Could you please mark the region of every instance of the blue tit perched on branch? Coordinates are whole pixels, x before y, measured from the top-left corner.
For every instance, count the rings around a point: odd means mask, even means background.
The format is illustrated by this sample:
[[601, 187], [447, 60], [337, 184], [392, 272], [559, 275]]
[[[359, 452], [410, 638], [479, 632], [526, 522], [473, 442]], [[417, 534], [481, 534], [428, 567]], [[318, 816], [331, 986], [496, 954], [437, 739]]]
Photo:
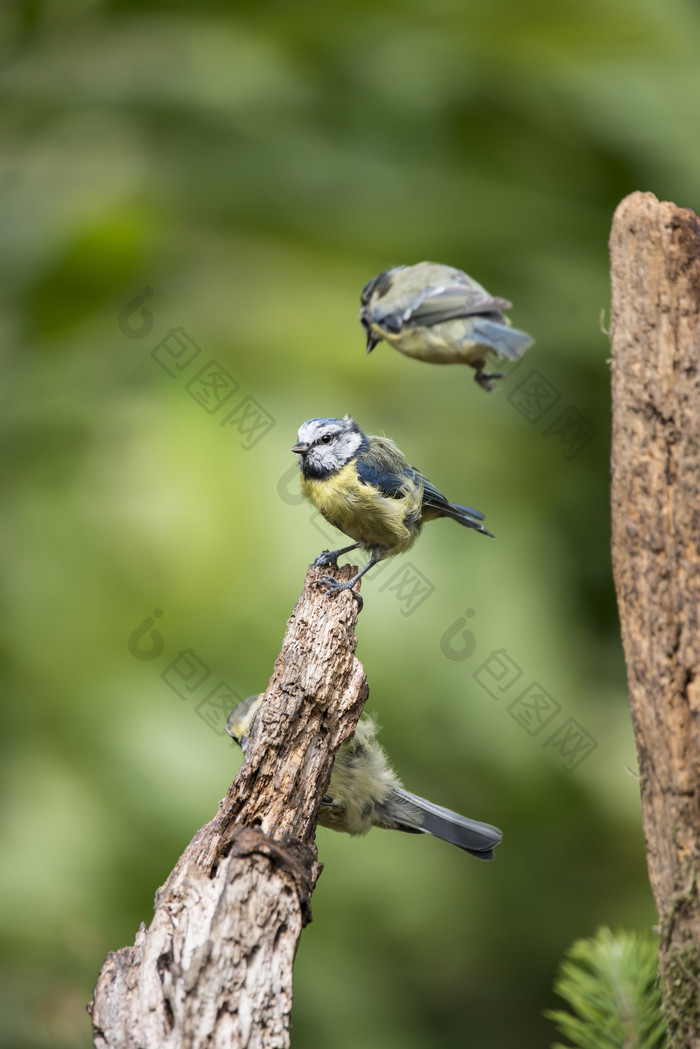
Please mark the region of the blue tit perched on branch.
[[[378, 726], [372, 717], [363, 715], [354, 733], [342, 743], [336, 755], [327, 793], [321, 801], [318, 823], [327, 828], [352, 835], [364, 835], [373, 827], [406, 832], [430, 834], [454, 845], [479, 859], [488, 860], [493, 858], [495, 847], [502, 841], [502, 833], [494, 826], [467, 818], [406, 791], [390, 765], [386, 753], [377, 740]], [[227, 732], [245, 751], [263, 696], [255, 695], [241, 702], [230, 714], [227, 723]]]
[[452, 503], [426, 478], [406, 461], [402, 453], [392, 441], [383, 437], [365, 435], [353, 419], [347, 415], [342, 418], [314, 418], [303, 423], [298, 432], [298, 442], [290, 449], [300, 457], [302, 492], [330, 523], [355, 541], [349, 546], [319, 555], [313, 563], [315, 567], [335, 562], [340, 554], [361, 548], [369, 552], [370, 560], [352, 579], [342, 584], [328, 578], [317, 581], [327, 587], [330, 594], [349, 588], [362, 608], [361, 596], [353, 589], [358, 580], [380, 560], [406, 551], [414, 544], [424, 522], [443, 517], [451, 518], [466, 527], [492, 537], [482, 523], [485, 514], [470, 507]]
[[399, 266], [381, 273], [367, 284], [362, 291], [359, 318], [367, 337], [367, 354], [383, 339], [406, 356], [437, 364], [464, 363], [476, 369], [475, 381], [486, 390], [491, 390], [491, 380], [503, 377], [501, 373], [489, 373], [484, 370], [489, 352], [498, 357], [516, 361], [534, 341], [528, 333], [512, 328], [502, 312], [513, 306], [508, 300], [492, 296], [477, 282], [460, 270], [436, 263], [422, 262], [412, 266]]

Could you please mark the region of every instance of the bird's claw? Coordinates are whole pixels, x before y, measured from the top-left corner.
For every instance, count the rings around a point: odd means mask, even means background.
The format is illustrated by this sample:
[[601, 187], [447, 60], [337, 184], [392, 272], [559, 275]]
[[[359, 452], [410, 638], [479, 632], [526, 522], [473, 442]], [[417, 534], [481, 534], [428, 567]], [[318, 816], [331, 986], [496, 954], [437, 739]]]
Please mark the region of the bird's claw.
[[326, 593], [329, 595], [348, 590], [356, 601], [358, 605], [358, 615], [363, 607], [363, 598], [354, 588], [354, 582], [339, 583], [331, 577], [324, 577], [315, 581], [316, 585], [321, 586], [322, 585], [326, 587]]
[[484, 389], [489, 392], [493, 390], [492, 380], [502, 379], [506, 377], [505, 373], [491, 373], [483, 371], [477, 371], [474, 377], [475, 381]]
[[337, 564], [337, 551], [330, 551], [326, 550], [317, 556], [312, 563], [312, 567], [320, 567], [332, 564]]

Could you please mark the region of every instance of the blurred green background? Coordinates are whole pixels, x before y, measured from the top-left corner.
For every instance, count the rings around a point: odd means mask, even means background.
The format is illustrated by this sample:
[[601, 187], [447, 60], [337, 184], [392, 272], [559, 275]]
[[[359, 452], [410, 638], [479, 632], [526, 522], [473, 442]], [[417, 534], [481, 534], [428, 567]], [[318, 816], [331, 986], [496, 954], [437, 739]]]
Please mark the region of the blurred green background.
[[[608, 550], [609, 348], [601, 315], [609, 305], [607, 239], [615, 204], [635, 188], [699, 209], [699, 10], [691, 2], [458, 0], [358, 3], [90, 2], [32, 2], [6, 5], [0, 15], [1, 312], [5, 522], [0, 932], [2, 948], [0, 1040], [15, 1048], [89, 1046], [86, 1003], [106, 952], [130, 943], [178, 855], [224, 794], [240, 760], [222, 735], [222, 710], [267, 683], [309, 560], [330, 543], [299, 498], [290, 446], [303, 419], [350, 412], [367, 432], [386, 432], [449, 497], [484, 509], [495, 543], [442, 522], [430, 525], [413, 551], [369, 576], [357, 635], [384, 741], [408, 788], [505, 830], [495, 863], [481, 864], [436, 840], [378, 832], [355, 840], [321, 829], [316, 840], [324, 868], [296, 964], [292, 1043], [318, 1049], [539, 1046], [556, 1037], [542, 1010], [557, 1003], [550, 987], [565, 947], [601, 924], [648, 927], [655, 917], [646, 875], [634, 755]], [[382, 345], [368, 358], [356, 316], [362, 284], [385, 267], [429, 258], [459, 266], [515, 305], [510, 318], [537, 338], [515, 373], [490, 397], [473, 384], [471, 369], [428, 367]], [[555, 716], [541, 729], [524, 708], [538, 694]]]

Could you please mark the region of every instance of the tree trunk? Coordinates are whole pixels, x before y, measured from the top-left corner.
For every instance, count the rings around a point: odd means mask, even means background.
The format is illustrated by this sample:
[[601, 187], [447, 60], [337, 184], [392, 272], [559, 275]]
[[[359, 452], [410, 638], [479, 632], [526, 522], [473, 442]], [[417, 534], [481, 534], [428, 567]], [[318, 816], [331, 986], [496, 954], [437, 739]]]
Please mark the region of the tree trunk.
[[[292, 615], [242, 766], [215, 816], [192, 839], [164, 886], [156, 893], [154, 917], [148, 930], [142, 923], [133, 945], [106, 956], [90, 1007], [95, 1047], [127, 1049], [263, 1047], [269, 1049], [288, 1046], [292, 988], [292, 966], [302, 927], [310, 920], [309, 900], [321, 869], [313, 842], [320, 802], [327, 787], [335, 750], [354, 730], [369, 692], [361, 663], [355, 658], [357, 603], [347, 591], [332, 598], [313, 582], [330, 571], [311, 569]], [[338, 580], [350, 579], [354, 570], [347, 566], [336, 571]]]
[[698, 859], [700, 851], [700, 696], [698, 618], [700, 600], [700, 225], [693, 211], [660, 202], [650, 193], [634, 193], [622, 201], [614, 215], [610, 243], [612, 283], [612, 554], [640, 774], [641, 800], [650, 879], [660, 921], [660, 966], [664, 987], [664, 1009], [672, 1048], [700, 1047], [700, 906], [698, 892]]

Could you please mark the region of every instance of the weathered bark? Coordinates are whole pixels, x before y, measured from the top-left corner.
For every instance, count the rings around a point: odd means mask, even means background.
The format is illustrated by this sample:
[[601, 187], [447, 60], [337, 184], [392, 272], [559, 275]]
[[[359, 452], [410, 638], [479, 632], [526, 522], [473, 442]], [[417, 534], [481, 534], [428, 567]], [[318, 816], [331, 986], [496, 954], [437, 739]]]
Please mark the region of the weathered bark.
[[[194, 836], [164, 886], [156, 893], [154, 917], [149, 928], [141, 926], [134, 944], [107, 956], [96, 985], [91, 1011], [95, 1047], [154, 1049], [260, 1047], [275, 1049], [289, 1045], [288, 1024], [292, 1000], [292, 966], [302, 927], [310, 920], [309, 900], [321, 868], [313, 841], [320, 802], [328, 783], [334, 752], [355, 727], [368, 693], [362, 666], [355, 657], [357, 604], [348, 592], [330, 597], [313, 582], [330, 571], [311, 569], [291, 618], [243, 764], [214, 818]], [[348, 565], [334, 572], [338, 579], [349, 579], [353, 571]]]
[[693, 211], [657, 201], [652, 194], [635, 193], [623, 200], [616, 211], [611, 232], [613, 433], [612, 438], [612, 552], [640, 774], [641, 799], [650, 879], [660, 921], [660, 968], [664, 984], [664, 1010], [673, 1047], [700, 1047], [700, 903], [698, 893], [698, 858], [700, 851], [700, 695], [698, 619], [700, 599], [700, 225]]

